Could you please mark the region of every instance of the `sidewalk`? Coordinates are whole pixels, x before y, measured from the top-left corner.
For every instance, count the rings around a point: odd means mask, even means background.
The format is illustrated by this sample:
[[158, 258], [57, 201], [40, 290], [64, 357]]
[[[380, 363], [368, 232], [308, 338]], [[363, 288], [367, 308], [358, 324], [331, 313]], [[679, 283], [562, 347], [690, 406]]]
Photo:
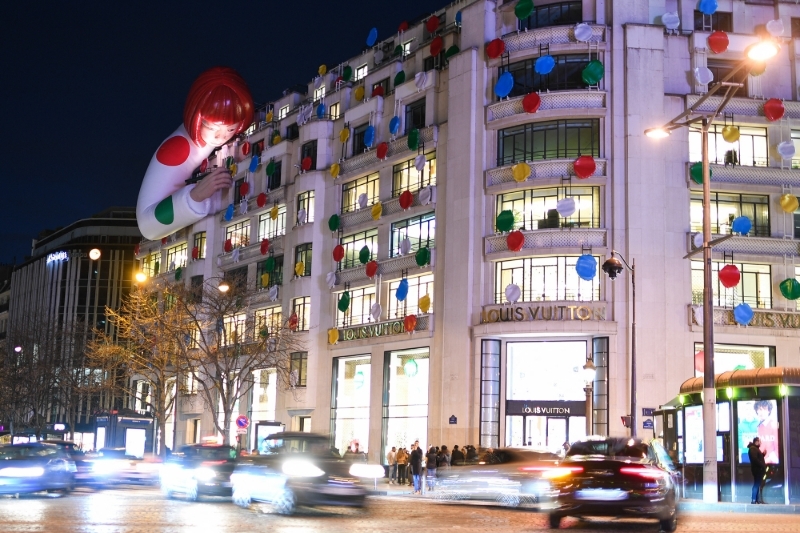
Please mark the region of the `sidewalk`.
[[[775, 504], [757, 505], [746, 503], [730, 503], [726, 502], [708, 503], [698, 500], [681, 500], [678, 505], [680, 512], [710, 512], [756, 514], [800, 514], [800, 505], [794, 504], [787, 505], [783, 504]], [[376, 490], [372, 485], [368, 487], [372, 496], [391, 496], [398, 497], [402, 496], [427, 499], [435, 501], [434, 493], [426, 491], [425, 486], [421, 495], [413, 495], [413, 487], [408, 485], [391, 485], [384, 479], [378, 480]]]

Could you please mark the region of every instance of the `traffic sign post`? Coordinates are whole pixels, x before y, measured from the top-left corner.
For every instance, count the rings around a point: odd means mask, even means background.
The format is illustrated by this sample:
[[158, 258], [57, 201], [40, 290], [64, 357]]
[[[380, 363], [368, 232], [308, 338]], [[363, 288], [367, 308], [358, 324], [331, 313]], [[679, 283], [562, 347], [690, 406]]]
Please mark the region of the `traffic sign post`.
[[250, 426], [250, 422], [249, 418], [245, 415], [240, 415], [236, 418], [235, 423], [238, 429], [246, 429]]

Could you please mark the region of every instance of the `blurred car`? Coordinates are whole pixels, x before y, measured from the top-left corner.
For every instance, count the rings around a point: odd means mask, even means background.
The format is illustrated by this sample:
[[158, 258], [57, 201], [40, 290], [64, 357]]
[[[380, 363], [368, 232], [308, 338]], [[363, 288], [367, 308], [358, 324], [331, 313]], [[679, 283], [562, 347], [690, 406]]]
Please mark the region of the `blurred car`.
[[657, 519], [664, 531], [673, 532], [677, 527], [677, 488], [679, 484], [679, 474], [666, 451], [657, 441], [647, 443], [635, 438], [589, 438], [573, 443], [561, 465], [543, 474], [551, 480], [554, 505], [549, 514], [550, 528], [558, 528], [563, 516], [607, 516]]
[[161, 471], [161, 485], [163, 493], [169, 498], [173, 497], [176, 493], [183, 494], [188, 500], [197, 501], [202, 495], [213, 496], [230, 497], [232, 492], [231, 485], [231, 476], [237, 461], [237, 454], [234, 447], [214, 444], [196, 444], [181, 447], [168, 458]]
[[49, 444], [56, 446], [63, 450], [75, 464], [76, 468], [75, 477], [75, 486], [84, 486], [92, 484], [94, 477], [92, 469], [92, 462], [85, 452], [82, 451], [74, 442], [63, 440], [49, 439], [41, 441], [42, 443]]
[[272, 505], [277, 513], [289, 515], [293, 514], [298, 506], [319, 506], [364, 507], [367, 491], [361, 482], [362, 478], [376, 479], [384, 476], [383, 466], [365, 464], [359, 457], [354, 460], [343, 458], [331, 449], [329, 436], [301, 432], [284, 432], [269, 436], [266, 440], [267, 454], [245, 457], [237, 466], [231, 478], [233, 483], [233, 502], [239, 506], [247, 507], [253, 502], [264, 502]]
[[546, 499], [550, 485], [548, 480], [542, 477], [543, 472], [550, 470], [558, 464], [560, 457], [552, 452], [513, 448], [484, 449], [476, 458], [461, 465], [438, 469], [433, 492], [434, 498], [441, 501], [471, 501], [490, 502], [507, 506], [538, 506]]
[[93, 484], [100, 487], [123, 484], [154, 484], [158, 482], [160, 464], [152, 461], [146, 461], [141, 458], [126, 454], [126, 448], [103, 448], [96, 454], [87, 459], [91, 466], [91, 475], [87, 481], [88, 484]]
[[55, 445], [39, 443], [25, 444], [9, 445], [0, 447], [0, 494], [14, 494], [46, 491], [50, 493], [58, 493], [65, 494], [74, 489], [76, 466], [64, 450]]

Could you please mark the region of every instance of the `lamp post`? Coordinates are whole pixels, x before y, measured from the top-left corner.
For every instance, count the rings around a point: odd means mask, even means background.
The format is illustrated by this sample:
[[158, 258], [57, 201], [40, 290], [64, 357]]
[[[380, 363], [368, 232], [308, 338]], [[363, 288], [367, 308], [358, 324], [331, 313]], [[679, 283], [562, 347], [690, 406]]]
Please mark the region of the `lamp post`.
[[583, 367], [583, 375], [585, 383], [584, 391], [586, 395], [585, 398], [586, 424], [586, 435], [588, 436], [593, 434], [593, 406], [592, 402], [593, 384], [594, 378], [596, 374], [596, 367], [591, 359], [588, 359]]
[[[636, 302], [635, 279], [635, 259], [630, 265], [626, 260], [619, 252], [612, 250], [611, 252], [612, 256], [603, 263], [602, 268], [611, 279], [615, 281], [617, 275], [623, 271], [623, 265], [631, 272], [632, 298], [631, 348], [631, 367], [630, 404], [630, 418], [631, 436], [636, 438], [637, 432], [637, 377], [636, 330]], [[615, 258], [616, 254], [622, 261]]]
[[[704, 265], [703, 288], [703, 342], [704, 346], [703, 407], [703, 448], [704, 456], [703, 479], [703, 501], [718, 502], [718, 481], [716, 447], [716, 396], [714, 366], [713, 307], [712, 263], [712, 246], [732, 236], [727, 236], [712, 241], [710, 203], [710, 171], [708, 135], [711, 125], [728, 104], [735, 93], [735, 89], [742, 87], [744, 83], [732, 81], [741, 72], [755, 63], [761, 63], [775, 56], [780, 48], [776, 42], [764, 40], [752, 45], [745, 50], [746, 58], [740, 61], [733, 70], [685, 111], [674, 118], [662, 127], [645, 130], [645, 135], [652, 138], [665, 138], [675, 129], [696, 125], [700, 125], [702, 158], [703, 190], [703, 261]], [[725, 90], [722, 100], [713, 112], [704, 112], [698, 111], [701, 105], [722, 88]], [[689, 253], [683, 258], [689, 258], [700, 250]]]

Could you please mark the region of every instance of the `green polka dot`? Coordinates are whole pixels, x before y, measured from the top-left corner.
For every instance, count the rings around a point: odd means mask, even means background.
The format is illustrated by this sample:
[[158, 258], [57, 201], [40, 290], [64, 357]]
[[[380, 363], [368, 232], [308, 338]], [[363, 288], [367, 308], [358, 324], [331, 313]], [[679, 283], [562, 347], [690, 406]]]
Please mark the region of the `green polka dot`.
[[174, 218], [174, 211], [172, 197], [171, 195], [158, 203], [155, 209], [155, 217], [157, 221], [165, 225], [173, 224]]

